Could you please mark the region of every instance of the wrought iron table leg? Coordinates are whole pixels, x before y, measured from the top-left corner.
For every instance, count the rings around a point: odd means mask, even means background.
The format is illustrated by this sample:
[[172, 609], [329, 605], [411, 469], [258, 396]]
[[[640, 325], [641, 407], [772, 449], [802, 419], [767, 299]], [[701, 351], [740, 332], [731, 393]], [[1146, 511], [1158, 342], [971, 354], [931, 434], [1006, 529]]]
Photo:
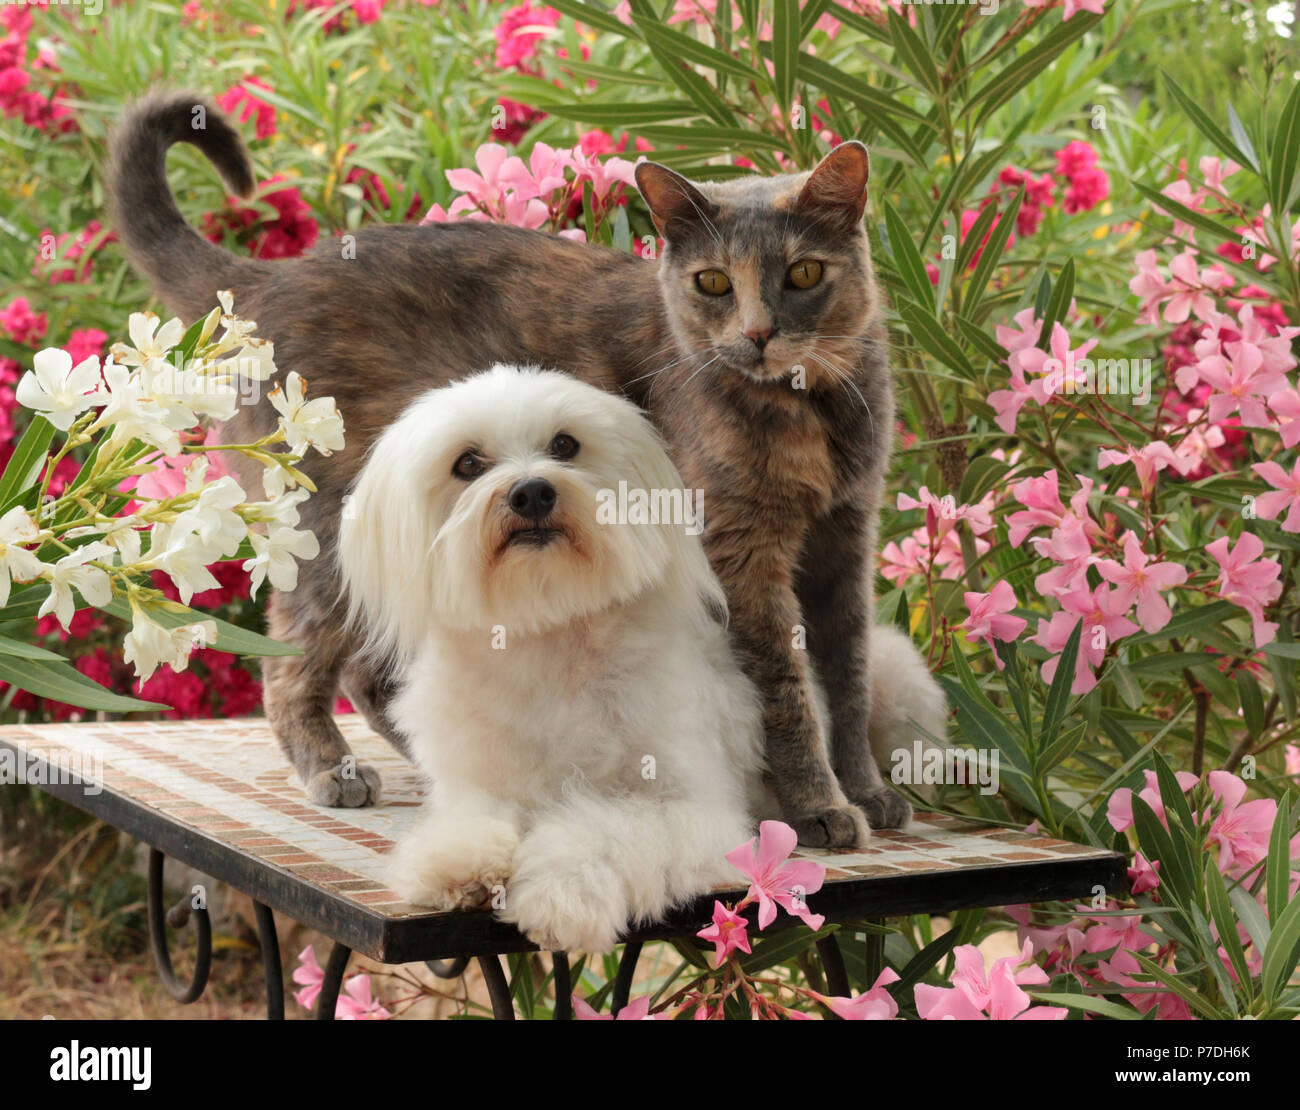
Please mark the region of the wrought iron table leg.
[[315, 1020], [333, 1020], [341, 984], [351, 953], [351, 948], [336, 941], [331, 952], [324, 974], [321, 991], [317, 1003]]
[[[207, 907], [192, 908], [186, 896], [166, 915], [162, 907], [164, 854], [151, 846], [149, 851], [147, 908], [151, 947], [160, 976], [168, 993], [180, 1003], [189, 1004], [197, 1000], [205, 989], [211, 966], [211, 928]], [[170, 958], [166, 933], [168, 920], [179, 930], [192, 916], [195, 924], [196, 946], [195, 964], [190, 983], [186, 986], [176, 978]]]
[[835, 935], [833, 933], [817, 941], [817, 947], [825, 975], [828, 994], [832, 996], [847, 997], [851, 995], [851, 988], [843, 958]]
[[619, 965], [611, 1000], [611, 1013], [616, 1017], [620, 1010], [627, 1005], [637, 964], [644, 942], [636, 941], [626, 942]]
[[513, 1020], [515, 1016], [510, 988], [499, 957], [495, 955], [477, 957], [488, 990], [494, 1017], [499, 1020]]
[[254, 905], [265, 976], [268, 1020], [284, 1020], [284, 999], [283, 976], [278, 938], [273, 912], [264, 904], [254, 901]]
[[438, 977], [446, 980], [458, 978], [463, 974], [467, 967], [469, 960], [467, 955], [448, 960], [426, 960], [424, 964]]
[[567, 1020], [572, 1018], [572, 988], [571, 971], [567, 953], [562, 951], [552, 952], [553, 970], [553, 980], [556, 1000], [553, 1018], [557, 1020]]

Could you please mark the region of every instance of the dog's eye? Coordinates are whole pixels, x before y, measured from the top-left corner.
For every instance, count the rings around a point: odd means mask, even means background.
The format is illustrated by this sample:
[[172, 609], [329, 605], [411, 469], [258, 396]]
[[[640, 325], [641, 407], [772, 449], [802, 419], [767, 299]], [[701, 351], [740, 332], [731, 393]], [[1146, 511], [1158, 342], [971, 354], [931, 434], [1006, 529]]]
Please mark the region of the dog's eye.
[[714, 296], [720, 296], [726, 294], [731, 288], [730, 280], [724, 272], [715, 269], [703, 270], [695, 276], [697, 284], [702, 291]]
[[558, 433], [552, 441], [549, 449], [551, 456], [558, 460], [568, 460], [574, 458], [578, 452], [580, 445], [575, 438], [565, 433]]
[[452, 472], [454, 476], [466, 481], [471, 481], [484, 473], [488, 468], [487, 461], [471, 449], [459, 456], [453, 465]]
[[788, 277], [790, 284], [797, 288], [809, 288], [816, 285], [821, 279], [823, 270], [821, 262], [811, 259], [798, 261], [792, 265], [788, 271]]

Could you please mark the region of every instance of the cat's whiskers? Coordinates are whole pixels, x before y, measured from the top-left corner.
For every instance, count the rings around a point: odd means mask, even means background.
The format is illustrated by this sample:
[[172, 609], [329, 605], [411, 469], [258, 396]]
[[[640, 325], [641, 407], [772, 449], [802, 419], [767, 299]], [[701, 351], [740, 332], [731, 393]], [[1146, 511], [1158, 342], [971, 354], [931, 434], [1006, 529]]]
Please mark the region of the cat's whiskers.
[[857, 397], [867, 414], [872, 431], [873, 441], [875, 436], [874, 419], [869, 404], [847, 370], [837, 366], [814, 347], [809, 347], [807, 354], [825, 368], [834, 380], [848, 387]]

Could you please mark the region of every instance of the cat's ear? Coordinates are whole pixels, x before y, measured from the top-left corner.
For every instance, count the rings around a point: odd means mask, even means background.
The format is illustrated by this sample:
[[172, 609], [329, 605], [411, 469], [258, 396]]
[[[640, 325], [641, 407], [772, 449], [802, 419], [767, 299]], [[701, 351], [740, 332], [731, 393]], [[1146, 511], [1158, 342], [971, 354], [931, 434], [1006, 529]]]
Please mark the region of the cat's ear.
[[798, 197], [797, 207], [823, 210], [828, 214], [845, 217], [855, 223], [861, 220], [866, 202], [866, 188], [869, 176], [869, 156], [866, 146], [854, 139], [841, 143], [825, 156], [811, 172]]
[[656, 228], [665, 239], [670, 241], [692, 227], [710, 220], [716, 213], [716, 206], [708, 200], [685, 178], [664, 166], [644, 160], [635, 167], [635, 177], [637, 186], [649, 208]]

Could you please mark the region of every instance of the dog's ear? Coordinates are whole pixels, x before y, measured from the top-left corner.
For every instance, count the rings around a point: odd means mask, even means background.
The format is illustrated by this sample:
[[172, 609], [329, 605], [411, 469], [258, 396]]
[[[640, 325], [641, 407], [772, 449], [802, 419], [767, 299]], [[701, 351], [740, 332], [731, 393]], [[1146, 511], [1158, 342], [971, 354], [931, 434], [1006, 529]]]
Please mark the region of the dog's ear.
[[356, 481], [342, 504], [336, 556], [346, 594], [349, 631], [361, 640], [360, 649], [382, 661], [393, 662], [417, 649], [434, 608], [432, 581], [428, 557], [437, 533], [425, 503], [428, 492], [418, 488], [423, 437], [419, 435], [419, 400], [375, 442]]

